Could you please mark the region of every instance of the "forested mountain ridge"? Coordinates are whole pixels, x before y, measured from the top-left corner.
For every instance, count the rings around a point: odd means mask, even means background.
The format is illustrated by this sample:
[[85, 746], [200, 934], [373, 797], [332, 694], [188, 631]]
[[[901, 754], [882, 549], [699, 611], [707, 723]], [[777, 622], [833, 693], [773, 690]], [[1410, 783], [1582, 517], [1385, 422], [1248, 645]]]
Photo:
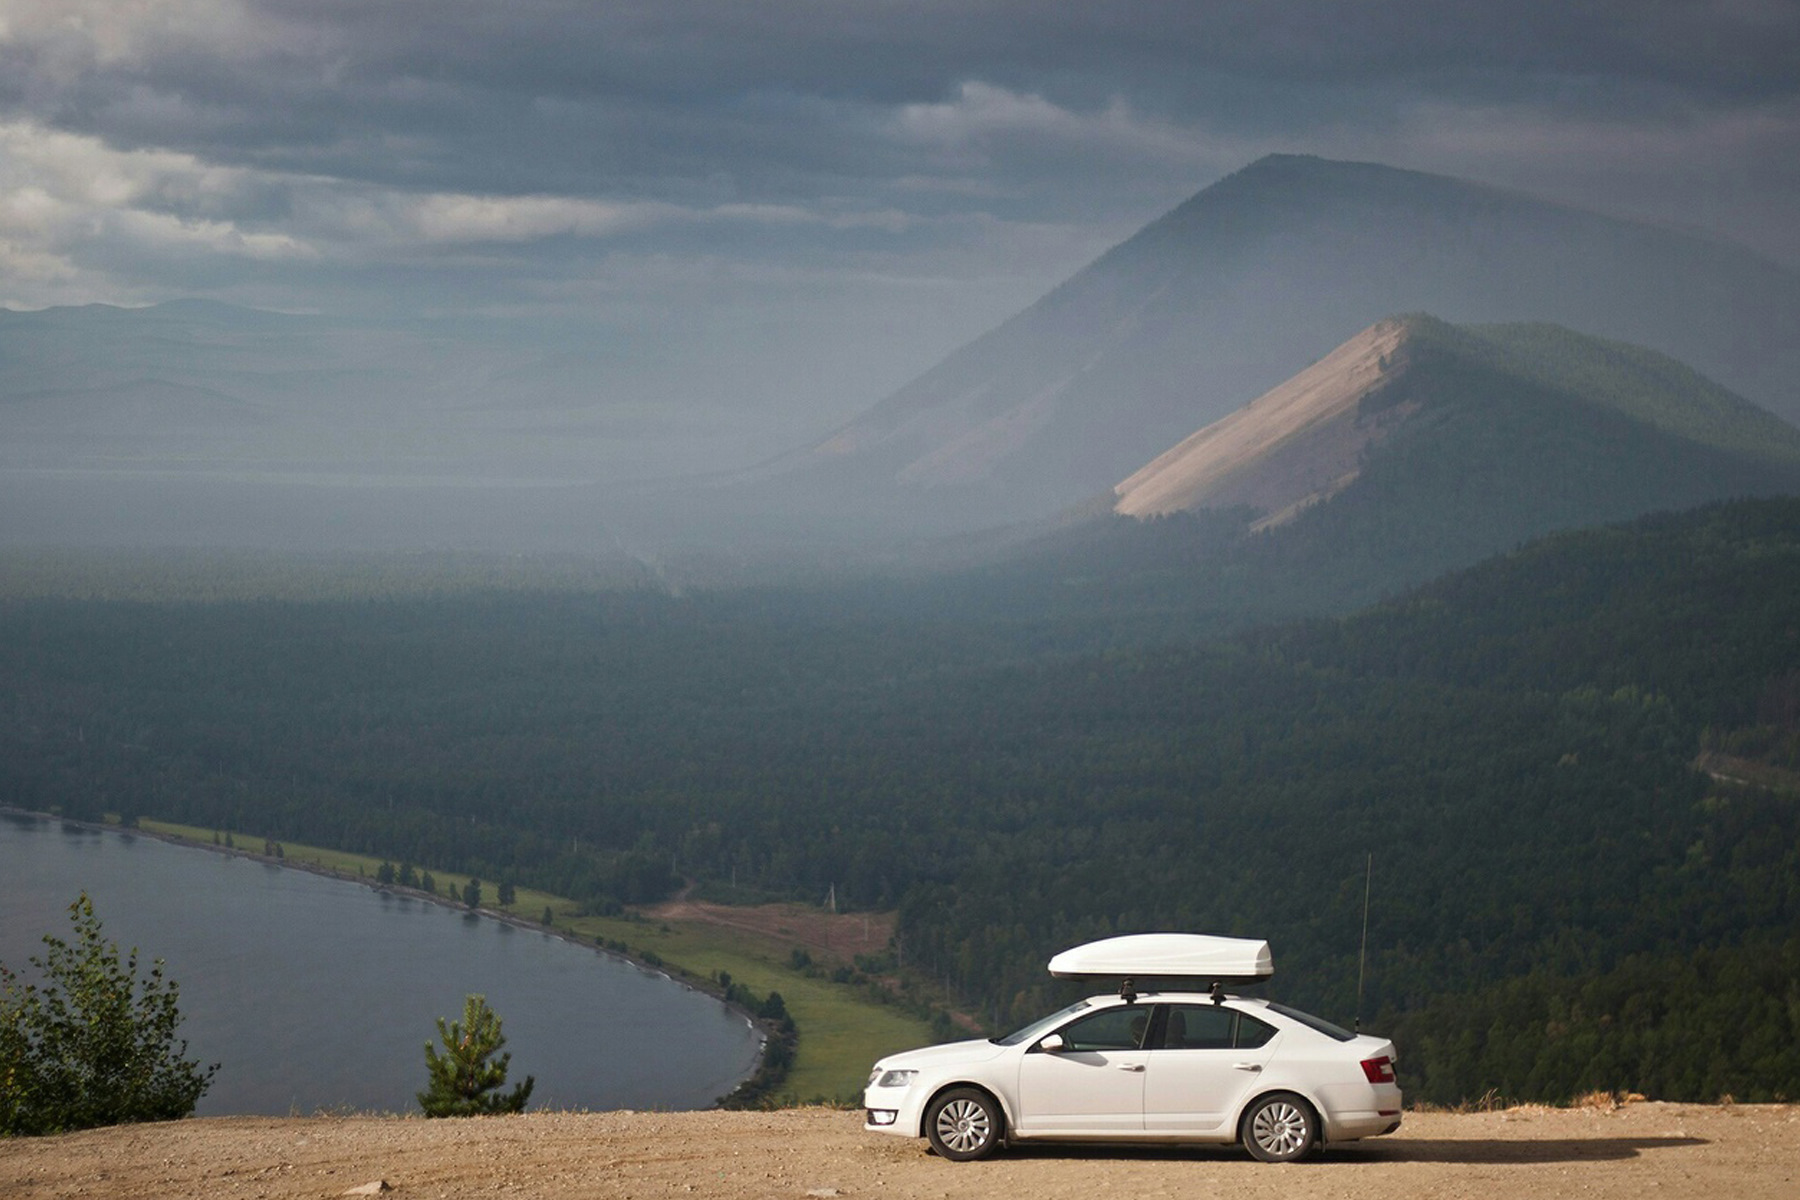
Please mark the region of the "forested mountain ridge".
[[960, 528], [1031, 518], [1107, 489], [1189, 433], [1237, 409], [1385, 314], [1424, 311], [1454, 322], [1547, 321], [1671, 354], [1789, 420], [1800, 418], [1800, 361], [1789, 334], [1800, 324], [1800, 274], [1735, 248], [1463, 181], [1371, 164], [1275, 154], [1220, 180], [1117, 246], [1008, 322], [959, 350], [863, 415], [815, 444], [771, 463], [741, 495], [814, 515], [834, 509]]
[[1113, 655], [1107, 668], [1069, 667], [1016, 690], [1019, 727], [1046, 726], [1037, 754], [1061, 757], [1039, 786], [1071, 798], [1040, 826], [1017, 825], [957, 874], [909, 895], [901, 930], [921, 950], [979, 980], [982, 994], [1013, 998], [1016, 1016], [1051, 998], [1038, 956], [1087, 937], [1152, 928], [1201, 928], [1268, 936], [1279, 949], [1275, 994], [1351, 1019], [1364, 854], [1375, 861], [1369, 1000], [1361, 1015], [1400, 1040], [1412, 1080], [1427, 1099], [1500, 1093], [1563, 1098], [1587, 1089], [1629, 1087], [1663, 1096], [1794, 1095], [1799, 1076], [1800, 796], [1792, 790], [1711, 780], [1694, 766], [1702, 744], [1737, 744], [1793, 770], [1800, 734], [1794, 701], [1800, 662], [1800, 504], [1775, 500], [1551, 538], [1360, 616], [1254, 633], [1220, 647]]
[[[1712, 780], [1694, 764], [1719, 746], [1794, 770], [1800, 670], [1800, 500], [1742, 502], [1544, 540], [1362, 614], [1173, 645], [1121, 638], [1107, 654], [1068, 654], [1057, 617], [990, 621], [946, 604], [885, 606], [858, 592], [453, 594], [382, 602], [166, 604], [9, 599], [0, 610], [0, 797], [31, 808], [138, 812], [548, 886], [599, 907], [657, 897], [682, 876], [899, 910], [904, 959], [999, 1026], [1032, 1014], [1063, 992], [1042, 970], [1050, 952], [1092, 936], [1162, 927], [1255, 934], [1277, 945], [1276, 995], [1351, 1020], [1365, 856], [1375, 856], [1366, 1022], [1399, 1036], [1413, 1094], [1443, 1100], [1488, 1089], [1545, 1098], [1616, 1085], [1676, 1099], [1796, 1094], [1800, 807], [1781, 787]], [[1658, 979], [1689, 981], [1678, 999], [1654, 990]]]

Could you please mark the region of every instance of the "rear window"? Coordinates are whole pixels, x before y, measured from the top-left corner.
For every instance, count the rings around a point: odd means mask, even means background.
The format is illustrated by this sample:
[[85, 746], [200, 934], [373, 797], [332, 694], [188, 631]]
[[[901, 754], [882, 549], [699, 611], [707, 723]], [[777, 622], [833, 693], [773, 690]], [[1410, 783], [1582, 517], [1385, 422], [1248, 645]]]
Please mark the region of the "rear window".
[[1279, 1003], [1269, 1002], [1267, 1006], [1270, 1010], [1296, 1021], [1318, 1032], [1341, 1042], [1348, 1042], [1354, 1039], [1356, 1035], [1324, 1019]]
[[1247, 1014], [1239, 1014], [1235, 1044], [1237, 1048], [1259, 1048], [1265, 1045], [1274, 1037], [1276, 1030], [1267, 1024]]

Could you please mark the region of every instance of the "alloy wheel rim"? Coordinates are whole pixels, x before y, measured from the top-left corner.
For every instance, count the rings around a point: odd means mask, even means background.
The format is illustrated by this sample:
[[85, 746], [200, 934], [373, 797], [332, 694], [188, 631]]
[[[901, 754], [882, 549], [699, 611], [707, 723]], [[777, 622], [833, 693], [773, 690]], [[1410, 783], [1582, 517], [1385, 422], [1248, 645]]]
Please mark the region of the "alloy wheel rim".
[[937, 1122], [937, 1131], [941, 1140], [955, 1151], [966, 1152], [982, 1146], [991, 1134], [991, 1125], [988, 1115], [982, 1106], [970, 1100], [958, 1100], [947, 1105], [940, 1111]]
[[1272, 1154], [1286, 1156], [1304, 1147], [1306, 1123], [1304, 1115], [1293, 1104], [1282, 1102], [1266, 1106], [1257, 1113], [1253, 1123], [1253, 1135], [1260, 1147]]

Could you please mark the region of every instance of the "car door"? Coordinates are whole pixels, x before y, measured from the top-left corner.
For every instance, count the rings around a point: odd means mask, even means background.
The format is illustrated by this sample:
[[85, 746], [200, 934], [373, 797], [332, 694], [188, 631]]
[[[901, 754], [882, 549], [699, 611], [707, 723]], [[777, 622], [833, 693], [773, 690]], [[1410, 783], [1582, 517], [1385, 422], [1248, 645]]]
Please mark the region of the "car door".
[[1279, 1036], [1273, 1026], [1221, 1004], [1170, 1004], [1145, 1063], [1145, 1129], [1150, 1132], [1229, 1136], [1229, 1120], [1241, 1102], [1255, 1086]]
[[1145, 1069], [1148, 1052], [1143, 1047], [1152, 1007], [1126, 1004], [1081, 1017], [1056, 1031], [1062, 1043], [1059, 1049], [1045, 1050], [1040, 1042], [1020, 1057], [1016, 1129], [1022, 1135], [1058, 1134], [1100, 1136], [1142, 1131]]

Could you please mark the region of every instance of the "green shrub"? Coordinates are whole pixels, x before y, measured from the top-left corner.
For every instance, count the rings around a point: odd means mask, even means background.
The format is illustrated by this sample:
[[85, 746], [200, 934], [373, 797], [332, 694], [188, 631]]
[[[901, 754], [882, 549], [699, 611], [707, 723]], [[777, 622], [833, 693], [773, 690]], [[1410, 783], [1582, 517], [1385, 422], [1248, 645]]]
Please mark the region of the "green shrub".
[[21, 985], [15, 975], [0, 964], [0, 1135], [36, 1135], [131, 1122], [177, 1119], [191, 1114], [218, 1068], [186, 1060], [187, 1043], [176, 1038], [178, 985], [164, 976], [162, 959], [155, 961], [147, 977], [140, 980], [135, 948], [121, 966], [117, 944], [105, 942], [90, 900], [84, 893], [69, 909], [76, 936], [72, 944], [46, 934], [47, 955], [30, 960], [43, 977], [40, 983]]

